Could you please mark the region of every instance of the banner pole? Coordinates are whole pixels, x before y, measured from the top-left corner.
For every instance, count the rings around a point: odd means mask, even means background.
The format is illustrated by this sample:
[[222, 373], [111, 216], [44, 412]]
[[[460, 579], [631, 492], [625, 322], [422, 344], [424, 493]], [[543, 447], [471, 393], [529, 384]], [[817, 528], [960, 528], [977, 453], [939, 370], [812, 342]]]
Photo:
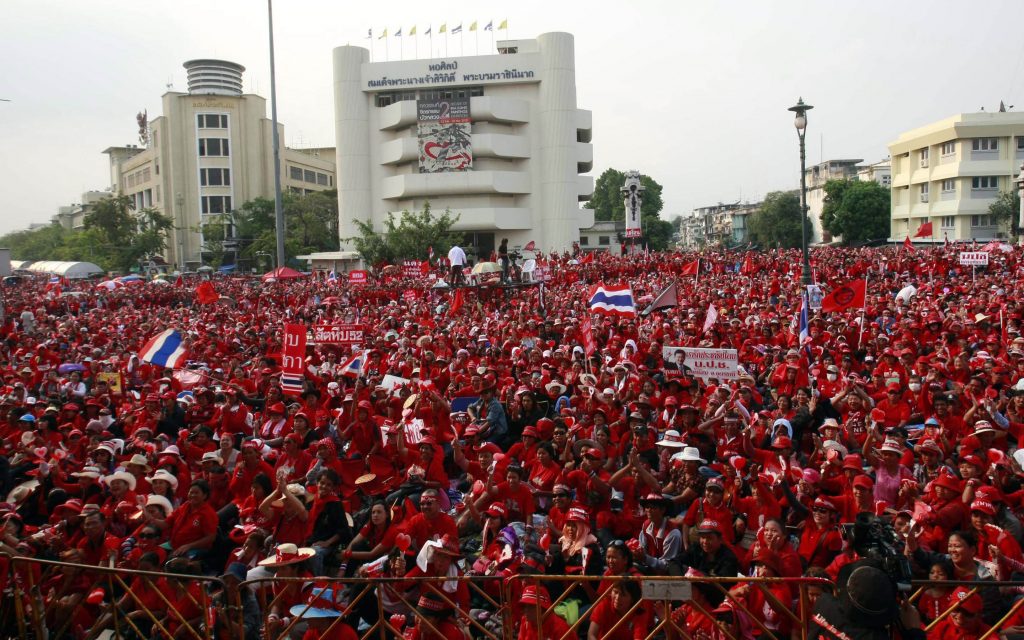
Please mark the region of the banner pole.
[[867, 298], [867, 294], [869, 282], [870, 272], [865, 274], [865, 292], [864, 303], [861, 312], [861, 317], [858, 336], [857, 348], [860, 349], [864, 328]]

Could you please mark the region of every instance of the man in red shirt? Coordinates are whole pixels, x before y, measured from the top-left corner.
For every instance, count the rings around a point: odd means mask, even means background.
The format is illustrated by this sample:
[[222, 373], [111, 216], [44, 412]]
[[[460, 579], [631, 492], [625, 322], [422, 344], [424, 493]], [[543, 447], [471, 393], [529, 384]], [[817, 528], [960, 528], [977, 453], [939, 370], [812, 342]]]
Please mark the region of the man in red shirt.
[[409, 518], [403, 525], [404, 530], [413, 540], [410, 548], [420, 548], [425, 542], [440, 539], [445, 535], [449, 535], [454, 539], [458, 539], [458, 532], [454, 519], [446, 513], [441, 512], [439, 492], [435, 489], [425, 489], [421, 495], [420, 500], [420, 512]]
[[203, 480], [197, 480], [191, 483], [188, 493], [188, 500], [173, 511], [170, 517], [162, 522], [154, 521], [155, 525], [162, 529], [170, 528], [169, 541], [173, 557], [185, 555], [194, 560], [201, 558], [212, 546], [216, 536], [218, 525], [217, 514], [208, 503], [210, 491], [209, 485]]
[[706, 483], [704, 497], [692, 503], [683, 518], [683, 544], [686, 549], [690, 544], [690, 530], [702, 522], [709, 519], [719, 523], [725, 543], [732, 545], [735, 540], [733, 520], [734, 515], [730, 507], [724, 503], [724, 484], [721, 477], [711, 479]]

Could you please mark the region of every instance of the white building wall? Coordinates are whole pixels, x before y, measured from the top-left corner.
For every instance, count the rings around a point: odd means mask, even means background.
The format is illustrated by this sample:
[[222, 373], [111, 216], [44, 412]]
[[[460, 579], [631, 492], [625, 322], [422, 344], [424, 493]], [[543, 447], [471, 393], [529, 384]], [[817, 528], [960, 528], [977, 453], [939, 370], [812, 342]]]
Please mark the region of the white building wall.
[[[493, 234], [495, 245], [506, 237], [514, 248], [533, 240], [542, 251], [568, 249], [579, 237], [579, 230], [593, 224], [592, 212], [579, 210], [579, 202], [593, 194], [593, 178], [579, 175], [592, 167], [592, 145], [576, 139], [590, 140], [591, 114], [576, 107], [573, 36], [563, 33], [548, 33], [534, 40], [499, 42], [499, 48], [517, 48], [519, 53], [406, 61], [370, 63], [367, 49], [345, 46], [334, 49], [335, 113], [340, 229], [343, 248], [352, 248], [344, 239], [356, 235], [354, 219], [370, 220], [380, 230], [389, 213], [419, 210], [428, 200], [435, 212], [449, 208], [459, 217], [455, 230]], [[465, 172], [419, 173], [416, 97], [426, 90], [456, 90], [468, 87], [483, 87], [483, 95], [470, 97], [473, 168]], [[378, 94], [400, 94], [397, 103], [376, 107]]]

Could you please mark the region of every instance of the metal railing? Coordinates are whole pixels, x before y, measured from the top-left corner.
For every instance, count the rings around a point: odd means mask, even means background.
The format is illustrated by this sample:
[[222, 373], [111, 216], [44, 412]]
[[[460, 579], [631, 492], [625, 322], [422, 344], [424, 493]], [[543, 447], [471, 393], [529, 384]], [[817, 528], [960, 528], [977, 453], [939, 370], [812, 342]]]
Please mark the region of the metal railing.
[[[744, 640], [750, 633], [806, 639], [816, 592], [832, 592], [833, 583], [819, 578], [731, 578], [652, 576], [553, 576], [547, 575], [353, 578], [269, 577], [241, 582], [235, 593], [218, 578], [144, 571], [0, 555], [8, 597], [0, 605], [0, 633], [9, 637], [90, 640], [108, 629], [115, 638], [175, 637], [183, 640], [246, 639], [241, 595], [247, 590], [253, 592], [260, 611], [259, 633], [264, 640], [283, 640], [298, 635], [307, 609], [324, 605], [309, 601], [309, 586], [331, 590], [330, 605], [340, 613], [321, 634], [343, 624], [362, 630], [360, 638], [386, 640], [403, 637], [403, 620], [391, 621], [396, 614], [435, 633], [441, 632], [429, 618], [416, 614], [417, 597], [427, 592], [452, 610], [451, 620], [469, 637], [490, 640], [515, 639], [520, 623], [535, 625], [540, 640], [570, 640], [587, 631], [596, 611], [611, 597], [615, 583], [635, 582], [642, 595], [617, 614], [610, 628], [599, 628], [599, 637], [610, 636], [635, 620], [645, 620], [648, 640], [660, 636], [691, 639], [691, 630], [682, 616], [692, 614], [727, 640]], [[915, 602], [927, 588], [969, 586], [972, 594], [985, 589], [1024, 587], [1024, 582], [917, 581], [910, 602]], [[519, 596], [527, 586], [543, 587], [551, 595], [549, 603], [520, 604]], [[985, 640], [1022, 611], [1024, 598], [1016, 600], [980, 640]], [[562, 616], [568, 629], [557, 638], [545, 632], [545, 623], [551, 616]], [[959, 608], [963, 601], [956, 600], [924, 629], [929, 632]], [[87, 602], [90, 592], [102, 587], [102, 602]], [[784, 584], [790, 601], [782, 601], [772, 590]], [[754, 603], [775, 612], [770, 623]], [[193, 612], [190, 618], [178, 610], [183, 604]], [[89, 625], [79, 624], [83, 612], [88, 612]], [[576, 615], [566, 615], [566, 609], [576, 609]], [[295, 616], [287, 612], [298, 604]]]

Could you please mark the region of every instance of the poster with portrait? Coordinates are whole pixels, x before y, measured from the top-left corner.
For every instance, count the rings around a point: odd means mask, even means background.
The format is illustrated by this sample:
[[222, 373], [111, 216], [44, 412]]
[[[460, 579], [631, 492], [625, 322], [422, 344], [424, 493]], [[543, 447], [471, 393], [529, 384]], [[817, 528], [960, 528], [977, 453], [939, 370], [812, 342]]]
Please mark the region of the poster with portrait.
[[471, 136], [470, 98], [454, 98], [439, 100], [417, 100], [417, 110], [419, 157], [419, 173], [433, 173], [472, 170], [473, 162]]
[[731, 380], [737, 380], [739, 376], [738, 359], [738, 352], [734, 349], [724, 349], [671, 346], [663, 346], [663, 371], [670, 377], [685, 374], [704, 379]]

